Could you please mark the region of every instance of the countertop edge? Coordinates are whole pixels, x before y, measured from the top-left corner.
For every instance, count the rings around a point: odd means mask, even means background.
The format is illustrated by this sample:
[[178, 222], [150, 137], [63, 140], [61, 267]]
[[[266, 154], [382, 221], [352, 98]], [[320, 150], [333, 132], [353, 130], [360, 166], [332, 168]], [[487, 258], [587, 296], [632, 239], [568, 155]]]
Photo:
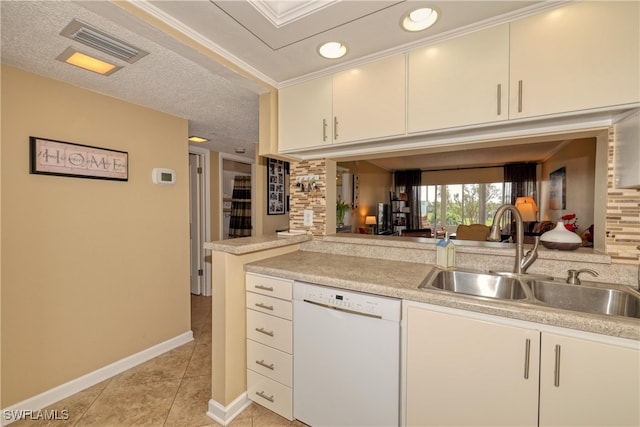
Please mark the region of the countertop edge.
[[205, 242], [203, 246], [205, 249], [237, 255], [241, 255], [259, 251], [277, 248], [301, 243], [314, 239], [310, 234], [301, 234], [301, 235], [283, 236], [273, 235], [254, 237], [247, 237], [225, 240], [209, 242]]

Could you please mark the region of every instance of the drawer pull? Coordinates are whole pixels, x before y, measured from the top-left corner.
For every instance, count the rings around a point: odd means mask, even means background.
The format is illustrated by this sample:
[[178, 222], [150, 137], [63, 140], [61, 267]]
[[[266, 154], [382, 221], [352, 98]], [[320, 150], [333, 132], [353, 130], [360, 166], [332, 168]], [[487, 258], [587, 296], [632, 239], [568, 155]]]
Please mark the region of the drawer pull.
[[268, 305], [261, 303], [255, 303], [255, 306], [260, 308], [272, 311], [274, 310], [274, 306], [272, 305]]
[[256, 328], [254, 329], [258, 332], [269, 336], [272, 337], [274, 336], [274, 332], [272, 331], [268, 331], [263, 328]]
[[518, 82], [518, 112], [521, 113], [523, 109], [523, 82], [524, 81], [520, 80]]
[[275, 402], [274, 395], [268, 396], [263, 392], [265, 391], [261, 391], [259, 392], [255, 392], [257, 393], [255, 394], [272, 403]]
[[560, 384], [560, 372], [561, 350], [561, 346], [556, 344], [555, 349], [555, 360], [554, 381], [554, 386], [559, 388]]
[[526, 339], [525, 344], [525, 352], [524, 373], [524, 379], [529, 379], [530, 358], [530, 349], [531, 341], [530, 339]]
[[274, 291], [274, 288], [272, 287], [261, 285], [255, 285], [256, 290], [257, 289], [264, 290], [272, 292]]
[[265, 361], [263, 360], [256, 360], [255, 363], [268, 369], [273, 370], [274, 370], [274, 365], [273, 363], [269, 365], [270, 364], [265, 363]]

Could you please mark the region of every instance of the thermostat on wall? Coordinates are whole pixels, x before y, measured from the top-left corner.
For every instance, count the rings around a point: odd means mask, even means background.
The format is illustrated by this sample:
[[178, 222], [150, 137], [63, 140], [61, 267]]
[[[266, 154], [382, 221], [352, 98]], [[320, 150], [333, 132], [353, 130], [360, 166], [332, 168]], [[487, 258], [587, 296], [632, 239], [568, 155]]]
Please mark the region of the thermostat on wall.
[[176, 173], [174, 170], [165, 168], [153, 168], [152, 173], [152, 179], [153, 183], [158, 184], [171, 185], [176, 183]]

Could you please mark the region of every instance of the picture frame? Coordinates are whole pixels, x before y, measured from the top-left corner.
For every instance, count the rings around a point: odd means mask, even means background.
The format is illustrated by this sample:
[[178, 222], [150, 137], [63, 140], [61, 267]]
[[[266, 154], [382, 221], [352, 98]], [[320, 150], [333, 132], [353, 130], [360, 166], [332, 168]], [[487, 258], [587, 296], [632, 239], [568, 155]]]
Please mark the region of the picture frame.
[[52, 175], [68, 177], [124, 181], [128, 181], [128, 152], [72, 143], [44, 138], [30, 136], [29, 140], [30, 148], [30, 174]]
[[566, 209], [566, 167], [562, 167], [550, 173], [549, 198], [549, 209], [558, 210]]
[[287, 207], [287, 200], [285, 196], [285, 172], [288, 165], [287, 162], [280, 160], [268, 158], [267, 167], [267, 193], [268, 197], [267, 210], [267, 215], [284, 215]]

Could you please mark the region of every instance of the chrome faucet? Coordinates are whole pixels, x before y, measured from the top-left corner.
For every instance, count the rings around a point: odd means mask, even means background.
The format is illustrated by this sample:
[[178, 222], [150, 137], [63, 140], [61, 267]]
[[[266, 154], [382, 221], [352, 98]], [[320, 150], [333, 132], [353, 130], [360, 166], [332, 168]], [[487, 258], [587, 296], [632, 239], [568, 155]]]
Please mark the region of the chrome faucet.
[[492, 241], [501, 241], [501, 236], [499, 224], [502, 217], [507, 210], [511, 211], [516, 223], [516, 252], [513, 273], [520, 275], [525, 273], [528, 268], [537, 258], [537, 251], [539, 243], [539, 237], [535, 236], [535, 243], [533, 248], [524, 255], [524, 227], [522, 217], [515, 205], [505, 204], [498, 208], [494, 216], [492, 225], [487, 240]]

